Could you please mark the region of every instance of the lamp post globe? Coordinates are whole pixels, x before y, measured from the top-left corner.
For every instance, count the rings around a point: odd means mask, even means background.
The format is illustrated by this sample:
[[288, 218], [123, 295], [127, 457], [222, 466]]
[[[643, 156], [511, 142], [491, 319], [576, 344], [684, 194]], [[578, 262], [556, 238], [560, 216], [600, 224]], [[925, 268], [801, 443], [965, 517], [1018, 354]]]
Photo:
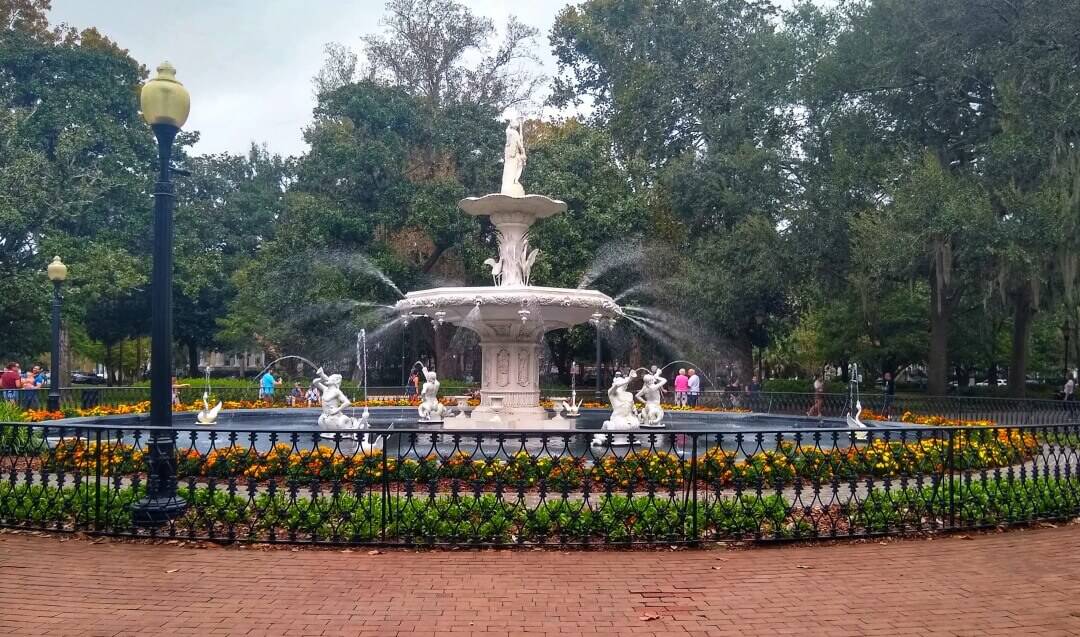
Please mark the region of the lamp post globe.
[[62, 297], [60, 292], [62, 283], [66, 280], [68, 269], [59, 256], [55, 256], [52, 261], [47, 267], [47, 276], [53, 284], [51, 327], [52, 344], [51, 351], [49, 392], [47, 402], [47, 409], [51, 412], [60, 411], [60, 321]]
[[142, 526], [156, 527], [184, 513], [187, 505], [177, 493], [175, 434], [172, 430], [172, 354], [173, 206], [175, 197], [171, 174], [171, 156], [173, 143], [179, 130], [187, 120], [190, 109], [190, 98], [186, 89], [176, 78], [176, 69], [166, 61], [157, 68], [157, 74], [142, 87], [140, 101], [143, 117], [151, 127], [158, 143], [158, 176], [154, 190], [151, 298], [151, 380], [150, 435], [148, 440], [146, 496], [132, 506], [133, 522]]

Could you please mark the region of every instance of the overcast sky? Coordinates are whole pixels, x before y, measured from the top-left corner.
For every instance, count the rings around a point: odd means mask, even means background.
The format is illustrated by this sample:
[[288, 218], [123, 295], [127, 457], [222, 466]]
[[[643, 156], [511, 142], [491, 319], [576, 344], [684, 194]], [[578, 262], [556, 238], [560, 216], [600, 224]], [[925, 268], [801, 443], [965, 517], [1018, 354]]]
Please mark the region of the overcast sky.
[[[360, 36], [378, 31], [385, 0], [197, 0], [179, 3], [156, 0], [53, 0], [50, 21], [82, 28], [93, 26], [131, 52], [134, 58], [151, 69], [167, 58], [177, 69], [177, 75], [192, 95], [191, 117], [184, 128], [202, 133], [196, 153], [244, 152], [251, 141], [266, 142], [274, 153], [299, 154], [307, 149], [301, 138], [303, 128], [310, 122], [314, 99], [310, 82], [323, 63], [323, 46], [328, 42], [340, 42], [360, 52]], [[493, 18], [500, 27], [511, 12], [523, 22], [541, 30], [536, 51], [542, 57], [545, 74], [555, 71], [546, 37], [557, 13], [569, 0], [532, 0], [523, 3], [500, 0], [465, 0], [475, 13]]]

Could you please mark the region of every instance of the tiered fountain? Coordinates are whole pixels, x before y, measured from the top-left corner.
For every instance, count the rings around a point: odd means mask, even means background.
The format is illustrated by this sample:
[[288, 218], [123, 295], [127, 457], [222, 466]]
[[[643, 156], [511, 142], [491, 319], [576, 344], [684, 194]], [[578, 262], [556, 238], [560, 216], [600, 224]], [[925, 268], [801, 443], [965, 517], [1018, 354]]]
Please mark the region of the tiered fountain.
[[587, 323], [598, 314], [601, 320], [612, 322], [623, 313], [612, 299], [599, 291], [530, 286], [530, 271], [540, 252], [529, 248], [529, 229], [536, 220], [564, 212], [567, 204], [541, 195], [526, 195], [519, 178], [527, 161], [520, 122], [508, 124], [501, 192], [462, 200], [458, 205], [465, 213], [475, 216], [488, 215], [497, 229], [499, 246], [498, 259], [487, 259], [495, 286], [439, 288], [412, 292], [396, 304], [396, 310], [406, 319], [417, 316], [429, 317], [436, 326], [449, 323], [478, 333], [482, 352], [481, 402], [468, 420], [457, 418], [446, 421], [445, 427], [567, 428], [567, 420], [547, 418], [547, 412], [540, 406], [539, 355], [543, 336], [547, 331]]

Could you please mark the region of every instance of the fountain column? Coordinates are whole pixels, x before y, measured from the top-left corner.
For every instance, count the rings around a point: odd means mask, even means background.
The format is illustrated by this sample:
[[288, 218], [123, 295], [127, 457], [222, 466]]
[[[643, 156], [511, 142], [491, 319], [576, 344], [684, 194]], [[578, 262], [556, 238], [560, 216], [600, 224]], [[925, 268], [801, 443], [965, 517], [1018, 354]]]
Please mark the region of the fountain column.
[[517, 325], [508, 321], [484, 325], [480, 332], [480, 345], [482, 353], [481, 394], [481, 404], [474, 412], [474, 419], [488, 419], [502, 408], [501, 420], [509, 422], [519, 415], [527, 415], [532, 422], [543, 421], [545, 411], [540, 407], [539, 368], [540, 339], [543, 330], [537, 330], [535, 324]]

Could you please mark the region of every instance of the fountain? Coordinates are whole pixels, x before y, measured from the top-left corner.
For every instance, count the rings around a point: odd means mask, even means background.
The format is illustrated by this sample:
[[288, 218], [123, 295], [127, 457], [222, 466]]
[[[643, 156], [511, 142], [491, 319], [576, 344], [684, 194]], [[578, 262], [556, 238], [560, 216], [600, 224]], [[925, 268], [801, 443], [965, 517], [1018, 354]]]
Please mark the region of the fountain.
[[434, 317], [435, 324], [449, 323], [478, 333], [482, 353], [480, 405], [473, 410], [469, 420], [456, 418], [446, 422], [445, 427], [482, 427], [495, 423], [512, 428], [567, 428], [567, 420], [548, 420], [546, 409], [540, 406], [539, 370], [539, 351], [544, 332], [586, 323], [595, 312], [611, 322], [623, 312], [610, 297], [598, 291], [532, 286], [530, 279], [531, 269], [539, 255], [539, 250], [529, 248], [529, 229], [535, 221], [565, 212], [566, 203], [542, 195], [526, 194], [519, 180], [526, 161], [520, 121], [508, 124], [501, 192], [462, 200], [458, 205], [466, 214], [489, 217], [496, 228], [499, 246], [497, 258], [487, 259], [494, 285], [478, 287], [446, 287], [410, 292], [394, 306], [405, 319], [417, 315]]

